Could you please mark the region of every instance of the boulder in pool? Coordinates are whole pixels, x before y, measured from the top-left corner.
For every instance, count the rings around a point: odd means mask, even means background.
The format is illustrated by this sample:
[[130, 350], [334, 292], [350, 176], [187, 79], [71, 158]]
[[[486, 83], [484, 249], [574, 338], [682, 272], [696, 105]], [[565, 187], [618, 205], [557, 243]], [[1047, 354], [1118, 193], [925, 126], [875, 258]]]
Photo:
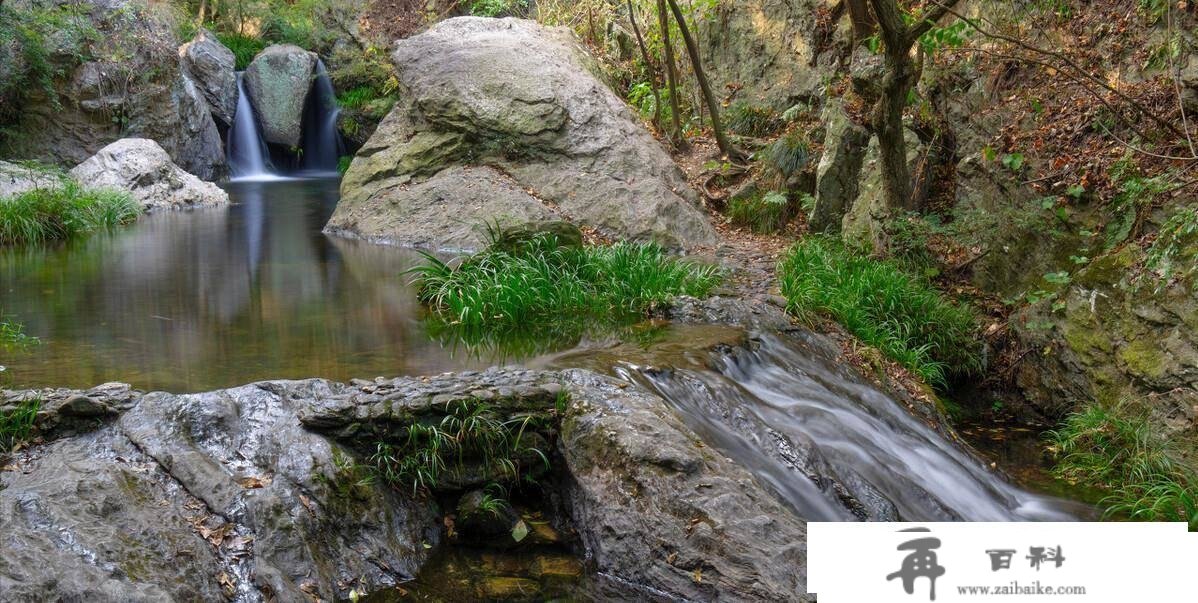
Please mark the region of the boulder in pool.
[[267, 142], [291, 147], [297, 147], [301, 141], [303, 112], [318, 58], [315, 54], [293, 45], [271, 45], [258, 54], [246, 69], [244, 79], [246, 91], [259, 117], [263, 137]]
[[679, 168], [633, 113], [596, 75], [594, 61], [569, 29], [545, 27], [528, 20], [461, 17], [440, 22], [422, 34], [398, 41], [393, 56], [400, 85], [399, 102], [352, 161], [342, 183], [342, 197], [327, 230], [410, 246], [476, 248], [484, 241], [469, 229], [484, 223], [565, 220], [617, 239], [653, 240], [674, 249], [713, 244], [716, 234]]
[[212, 183], [203, 181], [175, 165], [162, 147], [152, 140], [137, 138], [126, 138], [110, 144], [70, 171], [70, 175], [88, 187], [107, 187], [129, 191], [146, 211], [165, 209], [180, 209], [228, 204], [229, 198], [225, 191]]

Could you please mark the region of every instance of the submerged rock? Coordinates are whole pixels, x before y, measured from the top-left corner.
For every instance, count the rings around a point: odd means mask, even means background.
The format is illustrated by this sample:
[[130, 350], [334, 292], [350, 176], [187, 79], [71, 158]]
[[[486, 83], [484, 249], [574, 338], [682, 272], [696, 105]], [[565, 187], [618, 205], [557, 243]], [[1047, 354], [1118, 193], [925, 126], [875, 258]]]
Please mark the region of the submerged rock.
[[244, 79], [246, 91], [260, 120], [262, 135], [267, 142], [296, 148], [301, 142], [303, 113], [318, 59], [315, 54], [293, 45], [272, 45], [260, 52], [245, 70]]
[[128, 138], [110, 144], [70, 171], [71, 176], [90, 187], [107, 187], [129, 191], [146, 211], [188, 208], [228, 204], [228, 193], [211, 183], [205, 182], [181, 169], [172, 162], [166, 152], [154, 141], [146, 139]]
[[183, 73], [190, 78], [202, 94], [213, 117], [227, 126], [232, 125], [237, 103], [238, 91], [235, 69], [235, 58], [232, 52], [226, 47], [210, 32], [202, 28], [193, 39], [179, 49]]
[[510, 225], [532, 220], [564, 219], [616, 238], [653, 239], [675, 249], [712, 243], [716, 235], [679, 168], [622, 101], [593, 74], [593, 62], [571, 32], [521, 20], [462, 17], [443, 21], [422, 34], [398, 41], [394, 55], [400, 86], [400, 101], [355, 158], [342, 182], [342, 198], [328, 225], [328, 231], [427, 247], [478, 248], [482, 241], [469, 227], [496, 220]]
[[4, 139], [3, 152], [9, 157], [31, 158], [64, 165], [77, 164], [115, 140], [130, 137], [149, 138], [159, 143], [180, 167], [205, 180], [215, 180], [225, 173], [225, 159], [218, 132], [206, 103], [189, 78], [181, 72], [175, 23], [163, 13], [129, 0], [95, 1], [85, 0], [75, 5], [79, 28], [94, 29], [98, 35], [79, 38], [76, 46], [66, 42], [47, 44], [48, 62], [58, 74], [48, 91], [38, 86], [29, 87], [22, 106], [5, 110], [15, 117], [11, 135]]

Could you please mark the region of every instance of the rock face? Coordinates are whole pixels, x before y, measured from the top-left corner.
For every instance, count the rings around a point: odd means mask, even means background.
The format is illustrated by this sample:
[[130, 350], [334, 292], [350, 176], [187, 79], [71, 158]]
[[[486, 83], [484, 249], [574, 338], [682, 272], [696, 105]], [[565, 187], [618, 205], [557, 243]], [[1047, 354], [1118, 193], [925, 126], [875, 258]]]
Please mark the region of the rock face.
[[825, 42], [816, 23], [818, 11], [834, 4], [823, 0], [795, 0], [784, 2], [773, 0], [724, 0], [716, 4], [711, 18], [700, 19], [698, 36], [703, 42], [700, 47], [704, 67], [714, 89], [723, 90], [732, 87], [739, 89], [735, 98], [756, 106], [782, 112], [800, 100], [818, 97], [824, 75], [834, 72], [833, 62], [838, 53], [829, 51], [821, 54], [818, 49]]
[[0, 198], [13, 196], [35, 188], [44, 188], [59, 185], [59, 178], [53, 174], [8, 162], [0, 161]]
[[761, 487], [746, 470], [697, 442], [697, 437], [657, 397], [585, 371], [565, 371], [574, 396], [562, 428], [560, 448], [575, 484], [569, 497], [575, 527], [599, 570], [669, 600], [710, 601], [729, 600], [814, 601], [805, 594], [805, 524]]
[[112, 143], [70, 171], [71, 176], [89, 186], [114, 188], [128, 190], [146, 211], [165, 209], [180, 209], [228, 204], [229, 199], [227, 193], [212, 183], [204, 182], [173, 164], [168, 154], [155, 142], [147, 139], [129, 138]]
[[227, 126], [232, 125], [237, 103], [238, 92], [235, 69], [235, 58], [232, 52], [226, 47], [209, 31], [202, 29], [194, 39], [180, 48], [181, 67], [183, 74], [190, 78], [203, 96], [213, 117]]
[[1112, 405], [1124, 400], [1148, 402], [1158, 423], [1172, 430], [1193, 429], [1198, 418], [1198, 302], [1192, 281], [1175, 283], [1158, 291], [1150, 276], [1136, 279], [1136, 267], [1143, 259], [1133, 245], [1096, 259], [1074, 277], [1071, 285], [1058, 294], [1064, 310], [1052, 312], [1052, 301], [1044, 301], [1027, 309], [1013, 324], [1024, 348], [1034, 350], [1020, 362], [1017, 380], [1031, 403], [1041, 412], [1055, 419], [1092, 401]]
[[[488, 410], [537, 420], [519, 436], [545, 453], [519, 461], [521, 477], [550, 457], [557, 468], [541, 483], [553, 485], [589, 556], [612, 583], [619, 600], [659, 599], [804, 600], [804, 524], [741, 468], [704, 446], [662, 399], [627, 383], [586, 371], [489, 370], [478, 373], [335, 383], [322, 380], [264, 382], [200, 395], [144, 394], [117, 383], [89, 390], [0, 391], [0, 407], [35, 397], [44, 400], [35, 431], [45, 442], [20, 451], [4, 463], [20, 469], [0, 471], [0, 598], [7, 600], [57, 599], [98, 601], [209, 600], [344, 600], [352, 588], [372, 593], [412, 578], [442, 537], [431, 499], [365, 479], [362, 454], [417, 423], [444, 425], [444, 415], [462, 404], [485, 404]], [[439, 476], [436, 487], [468, 492], [498, 477], [469, 470]], [[541, 439], [561, 430], [554, 444]]]
[[201, 395], [142, 394], [112, 385], [86, 392], [0, 392], [0, 403], [37, 394], [52, 401], [39, 416], [39, 423], [57, 421], [53, 415], [66, 412], [54, 399], [90, 398], [98, 409], [123, 410], [119, 417], [90, 417], [88, 431], [44, 444], [13, 459], [24, 470], [0, 472], [0, 522], [4, 527], [0, 559], [0, 599], [9, 600], [165, 601], [182, 600], [307, 600], [308, 595], [330, 601], [347, 597], [350, 584], [374, 591], [411, 578], [427, 554], [421, 542], [437, 543], [430, 510], [423, 503], [401, 500], [391, 488], [360, 483], [343, 448], [301, 428], [295, 410], [302, 401], [336, 394], [337, 385], [315, 381], [263, 383]]
[[[479, 239], [465, 236], [462, 224], [474, 226], [490, 220], [564, 219], [616, 238], [653, 239], [674, 248], [713, 243], [715, 234], [681, 172], [625, 105], [591, 73], [592, 61], [568, 30], [542, 27], [530, 21], [462, 17], [441, 22], [424, 33], [398, 42], [393, 56], [401, 86], [401, 100], [354, 159], [342, 183], [342, 199], [328, 226], [330, 231], [429, 247], [478, 247]], [[484, 170], [469, 170], [462, 166], [489, 166]]]
[[[157, 141], [183, 169], [203, 179], [214, 180], [224, 175], [225, 161], [219, 135], [206, 103], [193, 84], [181, 71], [174, 21], [136, 2], [118, 0], [110, 2], [84, 2], [78, 6], [83, 19], [100, 34], [80, 53], [73, 49], [50, 44], [50, 65], [61, 66], [63, 75], [54, 79], [51, 96], [39, 88], [29, 91], [23, 106], [11, 112], [17, 114], [12, 134], [5, 142], [4, 153], [12, 157], [40, 159], [51, 163], [72, 165], [82, 161], [110, 142], [126, 137], [148, 138]], [[98, 58], [79, 63], [79, 55]]]
[[842, 104], [836, 101], [824, 108], [823, 119], [826, 129], [825, 146], [817, 168], [816, 201], [810, 220], [810, 227], [813, 232], [840, 232], [844, 215], [857, 197], [862, 166], [871, 136], [866, 129], [852, 122], [844, 112]]
[[259, 117], [263, 136], [267, 142], [291, 147], [297, 147], [301, 143], [303, 112], [318, 58], [315, 54], [293, 45], [271, 45], [258, 54], [246, 69], [244, 79], [246, 91]]

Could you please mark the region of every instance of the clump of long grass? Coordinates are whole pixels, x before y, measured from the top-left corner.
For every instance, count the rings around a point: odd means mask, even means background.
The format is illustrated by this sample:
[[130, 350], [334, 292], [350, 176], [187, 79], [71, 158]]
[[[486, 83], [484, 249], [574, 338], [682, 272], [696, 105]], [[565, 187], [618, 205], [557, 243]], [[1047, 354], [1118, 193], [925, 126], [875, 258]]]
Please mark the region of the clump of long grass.
[[489, 474], [511, 481], [519, 478], [522, 465], [526, 465], [529, 459], [539, 459], [547, 469], [550, 461], [545, 453], [531, 444], [532, 432], [545, 427], [544, 419], [530, 415], [516, 415], [502, 420], [490, 405], [479, 400], [470, 399], [449, 403], [440, 421], [415, 422], [404, 428], [402, 433], [393, 440], [378, 442], [370, 459], [375, 474], [385, 482], [394, 485], [411, 486], [413, 492], [435, 490], [446, 482], [451, 482], [464, 473], [467, 464], [476, 464]]
[[472, 328], [526, 328], [563, 321], [617, 320], [643, 314], [649, 309], [681, 295], [704, 297], [722, 280], [716, 268], [694, 264], [670, 256], [658, 245], [650, 243], [620, 243], [609, 246], [561, 246], [553, 234], [536, 234], [517, 246], [491, 246], [454, 267], [426, 253], [426, 264], [413, 269], [420, 299], [451, 324]]
[[1154, 428], [1145, 413], [1134, 410], [1127, 403], [1109, 407], [1095, 403], [1068, 416], [1060, 428], [1047, 434], [1058, 456], [1055, 474], [1068, 481], [1098, 487], [1110, 493], [1100, 501], [1108, 516], [1125, 516], [1133, 520], [1154, 521], [1186, 521], [1192, 530], [1198, 530], [1198, 478], [1193, 469], [1178, 461], [1173, 445]]
[[759, 194], [738, 198], [734, 198], [729, 201], [727, 212], [733, 223], [750, 228], [754, 232], [764, 234], [775, 233], [779, 231], [790, 221], [794, 214], [794, 207], [785, 194], [777, 191], [768, 191], [763, 194]]
[[739, 135], [755, 137], [765, 137], [776, 133], [786, 124], [777, 113], [767, 107], [756, 106], [746, 101], [736, 101], [729, 106], [725, 113], [725, 122], [729, 130]]
[[107, 189], [91, 189], [83, 187], [72, 180], [66, 179], [56, 186], [35, 188], [8, 198], [0, 198], [0, 245], [36, 244], [71, 238], [89, 232], [131, 222], [141, 213], [140, 207], [127, 192]]
[[31, 399], [16, 403], [14, 409], [0, 411], [0, 453], [6, 453], [13, 450], [17, 445], [27, 441], [32, 432], [37, 414], [41, 407], [41, 399]]
[[0, 313], [0, 349], [13, 348], [22, 348], [41, 342], [38, 338], [27, 335], [24, 331], [24, 326], [20, 323], [13, 320], [4, 318]]
[[810, 320], [820, 315], [832, 318], [859, 338], [920, 375], [928, 383], [942, 388], [951, 376], [975, 373], [981, 369], [981, 350], [973, 317], [967, 308], [944, 298], [930, 283], [907, 273], [892, 261], [873, 259], [848, 247], [837, 239], [825, 236], [812, 236], [794, 244], [778, 267], [782, 293], [788, 300], [788, 310], [801, 319]]

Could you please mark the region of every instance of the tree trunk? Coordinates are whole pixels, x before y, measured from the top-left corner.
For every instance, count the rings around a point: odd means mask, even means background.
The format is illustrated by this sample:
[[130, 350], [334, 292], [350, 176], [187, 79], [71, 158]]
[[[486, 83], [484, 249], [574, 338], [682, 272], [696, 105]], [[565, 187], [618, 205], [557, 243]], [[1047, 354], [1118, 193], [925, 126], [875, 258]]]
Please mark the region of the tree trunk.
[[656, 69], [651, 59], [636, 19], [635, 10], [632, 0], [627, 0], [627, 4], [629, 12], [629, 18], [643, 59], [650, 76], [650, 83], [654, 100], [654, 114], [652, 122], [659, 131], [663, 131], [661, 120], [661, 103], [659, 90], [660, 84]]
[[886, 63], [886, 73], [880, 97], [875, 105], [872, 124], [879, 143], [881, 173], [884, 199], [887, 207], [918, 210], [912, 206], [911, 186], [903, 121], [903, 112], [910, 87], [910, 60], [908, 56], [888, 52]]
[[205, 21], [207, 10], [207, 0], [200, 0], [200, 4], [197, 17], [197, 27], [203, 27]]
[[868, 0], [845, 0], [853, 27], [854, 39], [854, 43], [859, 43], [873, 35], [876, 28], [876, 22], [867, 4]]
[[713, 131], [720, 149], [723, 154], [732, 159], [741, 159], [742, 153], [731, 145], [726, 136], [719, 114], [718, 102], [710, 86], [702, 67], [697, 46], [676, 0], [667, 0], [671, 10], [678, 24], [701, 91], [711, 119]]
[[680, 121], [680, 113], [677, 92], [677, 75], [675, 59], [669, 33], [669, 21], [665, 0], [657, 0], [657, 6], [660, 28], [661, 26], [669, 98], [672, 116], [672, 127], [671, 140], [676, 148], [685, 148], [686, 142], [683, 136]]

